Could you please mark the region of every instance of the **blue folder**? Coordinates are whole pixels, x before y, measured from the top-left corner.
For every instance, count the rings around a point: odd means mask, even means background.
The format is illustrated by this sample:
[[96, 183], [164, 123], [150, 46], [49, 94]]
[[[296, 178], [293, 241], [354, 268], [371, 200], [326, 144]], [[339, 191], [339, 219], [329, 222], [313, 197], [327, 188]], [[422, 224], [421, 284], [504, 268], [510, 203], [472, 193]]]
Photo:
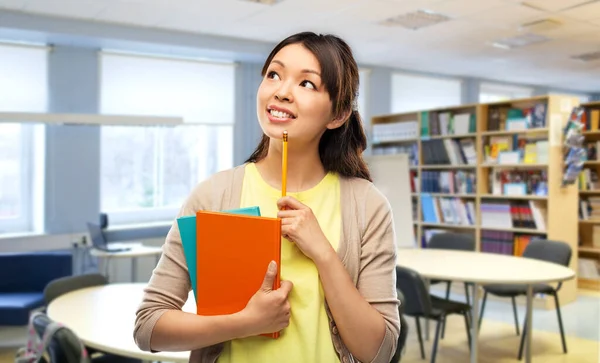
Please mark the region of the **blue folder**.
[[[196, 223], [196, 214], [188, 216], [184, 216], [177, 219], [178, 226], [182, 242], [185, 257], [188, 268], [191, 283], [195, 298], [197, 298], [196, 283], [196, 230], [197, 232]], [[255, 216], [260, 216], [260, 210], [258, 206], [222, 211], [226, 213]]]

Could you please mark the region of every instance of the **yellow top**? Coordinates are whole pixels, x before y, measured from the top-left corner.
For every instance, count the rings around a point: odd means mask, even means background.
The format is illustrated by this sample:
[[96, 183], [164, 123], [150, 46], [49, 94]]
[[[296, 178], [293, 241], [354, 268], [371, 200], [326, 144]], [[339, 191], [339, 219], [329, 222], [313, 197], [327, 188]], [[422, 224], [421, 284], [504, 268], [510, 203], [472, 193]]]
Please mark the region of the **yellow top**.
[[[324, 306], [324, 294], [315, 264], [308, 258], [292, 243], [282, 237], [281, 256], [281, 279], [290, 281], [294, 284], [289, 297], [291, 308], [291, 318], [289, 326], [282, 331], [278, 340], [260, 336], [236, 340], [226, 343], [218, 361], [220, 363], [252, 363], [287, 362], [319, 362], [328, 363], [339, 362], [330, 334], [328, 318]], [[288, 194], [311, 208], [329, 242], [337, 249], [341, 231], [340, 186], [338, 176], [329, 172], [317, 186], [305, 191]], [[248, 163], [245, 169], [240, 207], [260, 206], [261, 215], [267, 217], [276, 217], [278, 211], [276, 202], [281, 196], [280, 191], [267, 184], [263, 179], [253, 163]]]

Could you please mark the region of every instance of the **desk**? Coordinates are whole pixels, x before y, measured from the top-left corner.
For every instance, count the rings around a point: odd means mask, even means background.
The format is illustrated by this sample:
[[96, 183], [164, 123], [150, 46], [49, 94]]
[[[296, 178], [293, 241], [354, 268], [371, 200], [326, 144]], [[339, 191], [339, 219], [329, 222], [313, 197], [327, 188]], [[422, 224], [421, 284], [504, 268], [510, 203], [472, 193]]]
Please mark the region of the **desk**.
[[[165, 352], [151, 353], [140, 350], [135, 343], [133, 337], [133, 332], [135, 321], [135, 312], [142, 299], [145, 283], [116, 283], [102, 286], [80, 289], [60, 296], [51, 302], [47, 309], [47, 313], [50, 318], [65, 325], [74, 331], [87, 346], [122, 356], [151, 361], [156, 361], [182, 363], [188, 363], [190, 352]], [[181, 310], [195, 313], [195, 300], [192, 292], [190, 292], [189, 298]]]
[[108, 278], [108, 271], [109, 263], [112, 258], [132, 258], [131, 269], [131, 274], [132, 282], [137, 282], [137, 257], [156, 256], [157, 264], [163, 249], [160, 247], [145, 246], [140, 243], [111, 243], [110, 247], [127, 247], [132, 248], [128, 251], [114, 252], [105, 251], [93, 248], [90, 251], [90, 255], [97, 257], [106, 259], [105, 270], [105, 274]]
[[478, 337], [479, 303], [479, 296], [477, 292], [480, 284], [528, 284], [527, 295], [527, 317], [525, 347], [525, 363], [531, 363], [532, 309], [533, 296], [532, 289], [532, 284], [541, 283], [550, 283], [568, 280], [575, 277], [574, 271], [563, 266], [534, 259], [489, 253], [433, 249], [400, 249], [398, 253], [397, 264], [402, 267], [413, 269], [426, 279], [438, 279], [474, 283], [471, 332], [471, 363], [476, 363], [478, 359], [478, 351], [477, 347]]

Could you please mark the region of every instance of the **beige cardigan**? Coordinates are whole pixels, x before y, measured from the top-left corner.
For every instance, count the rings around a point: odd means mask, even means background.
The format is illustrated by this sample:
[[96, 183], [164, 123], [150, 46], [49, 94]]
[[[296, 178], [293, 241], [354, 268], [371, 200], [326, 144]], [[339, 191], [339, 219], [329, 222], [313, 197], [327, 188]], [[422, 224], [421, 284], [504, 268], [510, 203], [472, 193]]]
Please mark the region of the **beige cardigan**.
[[[342, 210], [342, 233], [337, 253], [362, 296], [376, 309], [381, 313], [386, 323], [385, 335], [378, 352], [372, 363], [389, 363], [395, 352], [400, 328], [395, 270], [396, 262], [396, 251], [395, 234], [391, 208], [386, 198], [369, 182], [363, 179], [342, 177], [340, 182]], [[133, 333], [136, 344], [144, 351], [151, 351], [150, 341], [155, 324], [164, 312], [170, 309], [181, 309], [188, 297], [191, 286], [176, 220], [167, 235], [161, 258], [144, 292], [143, 299], [136, 313], [135, 327]], [[196, 187], [185, 202], [177, 216], [192, 215], [198, 210], [209, 210], [216, 211], [239, 208], [245, 164], [217, 173]], [[330, 331], [334, 346], [342, 363], [357, 362], [345, 346], [340, 336], [328, 305], [324, 302], [330, 322]], [[190, 363], [215, 362], [223, 347], [222, 343], [209, 347], [193, 350], [190, 356]]]

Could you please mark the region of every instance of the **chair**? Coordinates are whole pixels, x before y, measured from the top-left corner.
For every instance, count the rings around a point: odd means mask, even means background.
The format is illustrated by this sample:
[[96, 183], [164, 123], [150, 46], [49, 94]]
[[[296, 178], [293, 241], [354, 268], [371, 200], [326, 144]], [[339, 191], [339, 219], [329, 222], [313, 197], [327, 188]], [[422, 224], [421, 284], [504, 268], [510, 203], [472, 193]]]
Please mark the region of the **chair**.
[[404, 316], [404, 308], [405, 300], [404, 296], [401, 291], [398, 290], [398, 298], [400, 302], [398, 310], [399, 310], [400, 324], [400, 331], [397, 343], [396, 351], [390, 363], [401, 363], [401, 358], [404, 353], [407, 339], [409, 330], [408, 324]]
[[[572, 254], [571, 246], [563, 242], [538, 239], [530, 241], [524, 250], [522, 257], [527, 258], [531, 258], [558, 264], [565, 266], [569, 265]], [[478, 324], [481, 325], [488, 293], [500, 297], [510, 297], [512, 301], [512, 305], [517, 335], [519, 335], [519, 328], [517, 312], [515, 300], [516, 296], [526, 296], [527, 292], [527, 285], [513, 285], [504, 284], [500, 285], [483, 285], [484, 294], [481, 308], [481, 312]], [[545, 294], [553, 296], [555, 303], [564, 354], [567, 353], [567, 349], [562, 320], [558, 294], [563, 283], [558, 283], [556, 288], [550, 285], [544, 284], [535, 284], [533, 287], [533, 294]], [[525, 334], [521, 337], [518, 359], [520, 360], [522, 357]], [[526, 330], [526, 325], [527, 317], [526, 315], [523, 330], [524, 333]]]
[[[50, 304], [53, 300], [64, 294], [77, 290], [89, 287], [99, 286], [108, 284], [108, 281], [105, 276], [95, 273], [87, 274], [64, 277], [52, 281], [44, 288], [44, 297], [46, 304]], [[97, 350], [93, 348], [87, 347], [86, 348], [91, 356], [96, 353], [101, 353], [98, 357], [94, 356], [92, 360], [93, 363], [107, 362], [122, 363], [141, 363], [141, 360], [119, 356]]]
[[[27, 348], [21, 349], [18, 353], [16, 361], [20, 362], [39, 361], [41, 363], [51, 363], [55, 362], [68, 363], [89, 363], [90, 359], [87, 352], [79, 338], [69, 329], [54, 322], [45, 314], [40, 312], [35, 312], [31, 317], [30, 332], [31, 336]], [[37, 340], [41, 345], [34, 344]], [[47, 333], [49, 338], [45, 340]], [[36, 360], [32, 360], [34, 355]], [[45, 341], [47, 345], [44, 348]], [[49, 358], [49, 361], [45, 358]]]
[[401, 291], [405, 298], [404, 311], [404, 315], [411, 316], [415, 318], [422, 359], [425, 359], [425, 355], [419, 318], [431, 319], [437, 321], [435, 338], [432, 350], [431, 363], [435, 362], [441, 325], [447, 315], [454, 314], [463, 315], [465, 323], [468, 341], [470, 350], [471, 345], [469, 305], [460, 302], [439, 298], [428, 293], [425, 283], [421, 276], [414, 270], [398, 266], [396, 267], [397, 281], [397, 289]]

